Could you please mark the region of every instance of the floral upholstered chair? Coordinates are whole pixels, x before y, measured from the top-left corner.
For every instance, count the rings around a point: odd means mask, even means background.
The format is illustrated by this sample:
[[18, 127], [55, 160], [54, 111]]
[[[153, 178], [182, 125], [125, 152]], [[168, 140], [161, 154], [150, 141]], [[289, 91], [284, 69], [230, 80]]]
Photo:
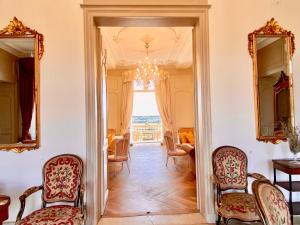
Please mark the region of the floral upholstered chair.
[[[19, 197], [21, 205], [21, 208], [17, 216], [16, 225], [56, 225], [60, 224], [69, 225], [81, 225], [84, 223], [83, 214], [83, 190], [84, 190], [82, 182], [83, 162], [78, 156], [70, 154], [66, 154], [62, 155], [59, 155], [52, 158], [46, 162], [43, 168], [43, 184], [40, 186], [36, 186], [28, 189]], [[40, 190], [42, 190], [42, 208], [30, 214], [22, 219], [22, 215], [25, 208], [25, 199], [30, 195]], [[60, 202], [65, 202], [67, 204], [47, 206], [47, 204], [56, 203]]]
[[[256, 207], [254, 196], [248, 193], [247, 187], [248, 185], [247, 177], [252, 177], [256, 179], [264, 179], [264, 176], [256, 173], [251, 174], [247, 173], [247, 155], [241, 150], [232, 146], [223, 146], [216, 149], [212, 154], [213, 172], [213, 180], [216, 191], [216, 202], [218, 217], [217, 224], [220, 224], [221, 217], [226, 225], [230, 220], [234, 219], [246, 222], [255, 222], [260, 220]], [[234, 190], [234, 192], [230, 192], [227, 190]]]
[[291, 225], [291, 219], [288, 205], [282, 192], [268, 180], [255, 180], [252, 185], [252, 190], [255, 197], [259, 213], [262, 221], [264, 225]]

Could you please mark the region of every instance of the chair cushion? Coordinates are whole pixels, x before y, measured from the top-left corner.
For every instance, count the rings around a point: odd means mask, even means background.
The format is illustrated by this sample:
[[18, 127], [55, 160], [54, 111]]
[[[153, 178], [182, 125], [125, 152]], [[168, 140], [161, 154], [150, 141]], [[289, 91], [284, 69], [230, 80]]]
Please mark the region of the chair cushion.
[[128, 157], [126, 156], [119, 156], [115, 157], [115, 155], [109, 155], [108, 157], [108, 161], [111, 162], [118, 162], [127, 161], [128, 159]]
[[260, 219], [256, 207], [254, 196], [250, 194], [242, 193], [225, 193], [227, 194], [222, 194], [221, 199], [221, 205], [218, 209], [219, 215], [226, 218], [231, 218], [238, 219], [244, 221], [259, 221]]
[[173, 156], [180, 156], [187, 155], [187, 152], [183, 150], [179, 149], [174, 150], [176, 151], [168, 151], [168, 155]]
[[82, 225], [84, 221], [83, 220], [83, 216], [81, 213], [79, 208], [77, 207], [70, 206], [66, 205], [56, 205], [58, 206], [54, 206], [43, 208], [39, 210], [35, 211], [21, 220], [21, 221], [17, 222], [16, 225]]

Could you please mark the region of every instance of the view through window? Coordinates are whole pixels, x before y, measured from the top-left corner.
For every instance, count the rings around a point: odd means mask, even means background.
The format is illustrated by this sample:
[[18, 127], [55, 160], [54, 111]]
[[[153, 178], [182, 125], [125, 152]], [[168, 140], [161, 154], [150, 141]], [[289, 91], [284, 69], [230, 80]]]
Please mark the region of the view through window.
[[132, 120], [131, 124], [132, 140], [134, 143], [147, 142], [160, 142], [161, 140], [162, 129], [161, 122], [159, 114], [155, 97], [155, 94], [153, 90], [143, 91], [139, 90], [134, 92], [133, 107]]

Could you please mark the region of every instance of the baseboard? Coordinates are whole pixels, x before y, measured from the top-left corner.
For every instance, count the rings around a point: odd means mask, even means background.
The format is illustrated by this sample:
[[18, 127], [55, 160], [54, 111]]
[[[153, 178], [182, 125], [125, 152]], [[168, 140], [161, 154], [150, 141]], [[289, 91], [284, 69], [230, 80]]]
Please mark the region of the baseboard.
[[15, 222], [3, 222], [3, 225], [15, 225]]
[[207, 223], [215, 223], [216, 221], [216, 215], [214, 214], [205, 214], [204, 216], [206, 220]]

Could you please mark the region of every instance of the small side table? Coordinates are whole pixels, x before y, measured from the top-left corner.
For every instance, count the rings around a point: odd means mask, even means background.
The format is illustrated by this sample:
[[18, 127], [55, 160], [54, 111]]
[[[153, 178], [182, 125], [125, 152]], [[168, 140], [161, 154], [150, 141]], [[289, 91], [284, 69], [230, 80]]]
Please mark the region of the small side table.
[[[293, 225], [293, 215], [300, 215], [300, 202], [293, 202], [292, 197], [292, 192], [300, 192], [300, 181], [293, 181], [292, 179], [292, 175], [300, 175], [300, 163], [298, 164], [293, 163], [293, 159], [275, 159], [277, 160], [272, 160], [273, 162], [274, 176], [274, 184], [275, 184], [289, 191], [289, 206], [291, 217], [292, 225]], [[277, 181], [276, 176], [276, 170], [279, 170], [289, 175], [289, 180], [287, 181]]]
[[4, 195], [0, 195], [0, 225], [2, 225], [3, 221], [7, 220], [9, 216], [8, 210], [10, 203], [10, 197]]

